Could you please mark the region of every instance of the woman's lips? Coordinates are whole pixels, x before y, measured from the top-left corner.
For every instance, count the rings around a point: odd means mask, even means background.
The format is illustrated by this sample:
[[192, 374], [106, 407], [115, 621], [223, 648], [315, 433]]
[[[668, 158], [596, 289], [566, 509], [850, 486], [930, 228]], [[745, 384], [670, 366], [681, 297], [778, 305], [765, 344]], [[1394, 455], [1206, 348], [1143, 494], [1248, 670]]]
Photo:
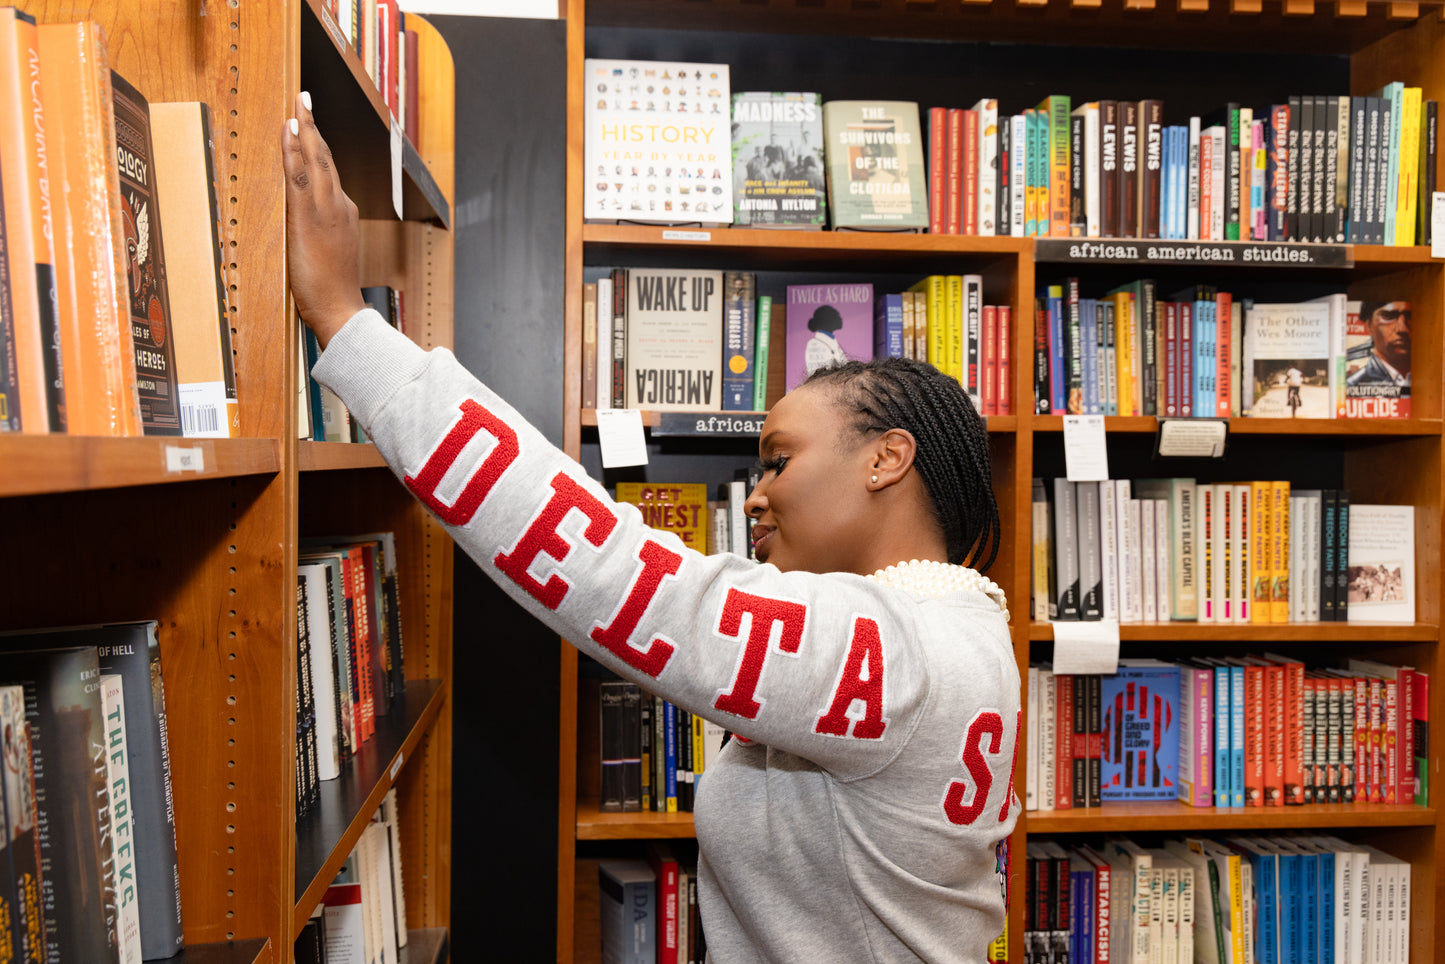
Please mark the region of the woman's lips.
[[760, 562], [765, 562], [768, 554], [771, 539], [775, 531], [774, 527], [763, 525], [755, 525], [752, 529], [753, 550], [755, 558]]

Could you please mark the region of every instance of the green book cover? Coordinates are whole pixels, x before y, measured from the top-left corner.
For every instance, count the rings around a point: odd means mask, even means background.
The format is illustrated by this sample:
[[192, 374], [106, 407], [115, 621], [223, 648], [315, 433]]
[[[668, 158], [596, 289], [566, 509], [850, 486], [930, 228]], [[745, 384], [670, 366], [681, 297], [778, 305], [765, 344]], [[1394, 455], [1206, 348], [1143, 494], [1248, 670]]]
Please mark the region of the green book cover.
[[832, 228], [863, 230], [926, 230], [928, 222], [927, 188], [918, 105], [913, 102], [881, 101], [831, 101], [823, 104], [823, 114], [828, 174], [828, 202]]

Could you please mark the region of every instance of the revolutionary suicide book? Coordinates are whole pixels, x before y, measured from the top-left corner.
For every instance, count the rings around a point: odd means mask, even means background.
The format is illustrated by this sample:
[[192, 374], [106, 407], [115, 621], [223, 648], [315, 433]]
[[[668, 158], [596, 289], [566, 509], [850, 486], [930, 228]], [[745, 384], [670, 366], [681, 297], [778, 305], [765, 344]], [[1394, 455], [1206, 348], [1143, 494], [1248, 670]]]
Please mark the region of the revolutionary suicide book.
[[1128, 800], [1176, 800], [1178, 793], [1180, 667], [1150, 660], [1121, 660], [1116, 673], [1102, 677], [1104, 714], [1102, 768], [1102, 798], [1104, 802]]
[[833, 229], [922, 231], [928, 227], [928, 197], [918, 105], [913, 102], [884, 101], [829, 101], [823, 107], [828, 175], [828, 204]]
[[627, 277], [625, 407], [662, 411], [718, 411], [721, 407], [721, 380], [723, 341], [723, 278], [720, 270], [631, 268]]
[[128, 267], [128, 298], [135, 355], [137, 387], [144, 430], [146, 435], [181, 435], [182, 430], [163, 244], [153, 168], [153, 150], [147, 101], [125, 78], [112, 71], [116, 143]]
[[584, 218], [605, 221], [725, 224], [733, 222], [729, 67], [725, 64], [589, 59], [585, 60]]
[[743, 226], [806, 229], [822, 229], [827, 219], [825, 168], [821, 97], [817, 92], [737, 92], [732, 97], [732, 159], [735, 208], [734, 223]]
[[792, 391], [817, 369], [852, 360], [868, 361], [873, 358], [873, 287], [871, 283], [787, 285], [785, 371], [786, 391]]
[[1345, 418], [1409, 418], [1411, 413], [1411, 331], [1412, 309], [1409, 301], [1347, 301], [1345, 347]]

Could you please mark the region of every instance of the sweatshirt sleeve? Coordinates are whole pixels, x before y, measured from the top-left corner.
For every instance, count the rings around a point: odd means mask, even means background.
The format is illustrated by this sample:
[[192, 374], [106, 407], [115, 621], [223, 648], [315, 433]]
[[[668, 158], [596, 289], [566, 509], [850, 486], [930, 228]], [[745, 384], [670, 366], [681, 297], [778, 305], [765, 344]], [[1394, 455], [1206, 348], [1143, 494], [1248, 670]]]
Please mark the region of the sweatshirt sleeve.
[[[685, 546], [674, 534], [647, 527], [635, 506], [613, 502], [604, 488], [469, 373], [444, 348], [425, 352], [368, 309], [357, 314], [332, 339], [312, 373], [336, 393], [368, 433], [394, 472], [486, 573], [527, 610], [612, 671], [743, 737], [799, 755], [845, 779], [877, 773], [899, 753], [928, 706], [930, 664], [919, 643], [919, 610], [927, 604], [853, 574], [784, 573], [730, 553], [703, 555]], [[998, 606], [982, 593], [973, 593], [966, 610], [977, 627], [960, 627], [959, 646], [978, 645], [980, 661], [991, 662], [1008, 649], [1007, 626]], [[508, 646], [506, 638], [465, 640], [482, 647]]]

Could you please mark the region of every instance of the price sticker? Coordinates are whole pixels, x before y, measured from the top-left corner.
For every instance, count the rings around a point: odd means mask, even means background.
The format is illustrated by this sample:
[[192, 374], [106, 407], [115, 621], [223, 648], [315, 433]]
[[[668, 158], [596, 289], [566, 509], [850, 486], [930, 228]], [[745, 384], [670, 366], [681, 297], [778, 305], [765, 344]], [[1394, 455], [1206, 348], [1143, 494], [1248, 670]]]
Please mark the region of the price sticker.
[[603, 468], [609, 468], [642, 465], [649, 463], [640, 409], [610, 409], [597, 411], [599, 441]]
[[1120, 646], [1119, 625], [1116, 620], [1094, 621], [1059, 621], [1053, 623], [1055, 645], [1052, 664], [1054, 673], [1075, 674], [1112, 674], [1117, 670]]
[[1103, 415], [1064, 415], [1064, 441], [1067, 479], [1071, 481], [1104, 481], [1108, 479], [1108, 467], [1107, 448]]

